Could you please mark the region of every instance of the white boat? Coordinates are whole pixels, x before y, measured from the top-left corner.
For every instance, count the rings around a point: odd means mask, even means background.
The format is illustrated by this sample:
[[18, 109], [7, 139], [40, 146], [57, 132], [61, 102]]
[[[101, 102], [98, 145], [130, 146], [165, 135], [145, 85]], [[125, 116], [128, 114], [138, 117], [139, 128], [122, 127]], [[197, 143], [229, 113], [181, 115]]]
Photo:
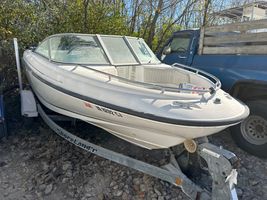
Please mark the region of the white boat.
[[211, 135], [240, 122], [248, 116], [249, 112], [248, 107], [235, 99], [220, 89], [220, 81], [215, 77], [205, 72], [182, 65], [169, 66], [160, 62], [144, 41], [140, 38], [121, 36], [74, 34], [55, 34], [42, 41], [36, 49], [24, 51], [23, 62], [26, 67], [27, 76], [33, 90], [41, 103], [50, 109], [64, 115], [82, 120], [102, 128], [120, 138], [145, 148], [152, 149], [166, 148], [180, 144], [187, 140]]

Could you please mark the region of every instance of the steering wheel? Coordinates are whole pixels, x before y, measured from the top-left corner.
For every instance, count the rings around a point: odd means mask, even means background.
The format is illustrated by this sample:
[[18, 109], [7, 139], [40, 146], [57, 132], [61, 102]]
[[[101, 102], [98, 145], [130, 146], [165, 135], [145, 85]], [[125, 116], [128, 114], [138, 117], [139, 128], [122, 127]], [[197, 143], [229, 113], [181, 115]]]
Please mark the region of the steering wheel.
[[187, 49], [184, 48], [184, 47], [180, 47], [176, 49], [176, 52], [179, 52], [186, 53]]
[[77, 45], [72, 47], [68, 50], [67, 54], [69, 54], [74, 50], [82, 48], [85, 48], [89, 46]]
[[80, 48], [80, 49], [83, 48], [93, 48], [94, 46], [94, 48], [98, 46], [96, 46], [85, 44], [79, 44], [81, 45], [76, 45], [72, 47], [68, 50], [67, 54], [70, 54], [72, 51]]

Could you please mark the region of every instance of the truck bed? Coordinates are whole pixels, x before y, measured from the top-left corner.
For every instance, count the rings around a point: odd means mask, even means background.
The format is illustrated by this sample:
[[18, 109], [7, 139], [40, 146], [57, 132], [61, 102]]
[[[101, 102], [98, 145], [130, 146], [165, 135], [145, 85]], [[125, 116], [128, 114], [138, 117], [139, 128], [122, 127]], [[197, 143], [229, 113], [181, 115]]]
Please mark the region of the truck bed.
[[212, 74], [220, 78], [222, 83], [222, 87], [225, 91], [229, 91], [234, 84], [239, 80], [243, 80], [247, 79], [261, 81], [266, 81], [267, 75], [267, 55], [210, 55], [195, 55], [193, 60], [191, 66], [202, 69], [202, 70], [207, 71]]

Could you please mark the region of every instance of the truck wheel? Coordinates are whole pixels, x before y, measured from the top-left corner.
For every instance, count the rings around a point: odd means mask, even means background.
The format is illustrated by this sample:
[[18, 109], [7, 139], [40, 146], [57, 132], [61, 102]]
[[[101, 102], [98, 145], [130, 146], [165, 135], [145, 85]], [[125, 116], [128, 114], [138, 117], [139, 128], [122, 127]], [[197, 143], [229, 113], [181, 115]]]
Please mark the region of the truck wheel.
[[233, 138], [239, 147], [244, 150], [256, 156], [260, 157], [267, 158], [267, 102], [265, 101], [258, 100], [256, 101], [252, 101], [246, 102], [246, 103], [250, 109], [250, 113], [249, 117], [239, 124], [235, 126], [231, 127], [231, 134]]

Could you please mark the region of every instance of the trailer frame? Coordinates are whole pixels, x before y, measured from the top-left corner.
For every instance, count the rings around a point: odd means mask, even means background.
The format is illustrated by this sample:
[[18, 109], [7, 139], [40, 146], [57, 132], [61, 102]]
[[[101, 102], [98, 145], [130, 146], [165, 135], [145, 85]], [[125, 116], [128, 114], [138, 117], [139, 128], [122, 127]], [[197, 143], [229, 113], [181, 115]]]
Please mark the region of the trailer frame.
[[238, 199], [237, 196], [233, 181], [236, 177], [234, 166], [235, 166], [237, 159], [235, 155], [231, 152], [211, 144], [207, 142], [198, 144], [197, 152], [200, 157], [206, 161], [208, 170], [212, 177], [212, 191], [210, 192], [200, 187], [187, 177], [182, 171], [175, 157], [175, 154], [170, 150], [171, 154], [169, 163], [160, 167], [135, 159], [89, 142], [71, 133], [57, 124], [57, 118], [61, 121], [65, 119], [60, 115], [57, 117], [56, 115], [50, 116], [46, 114], [41, 105], [42, 104], [37, 103], [37, 109], [39, 114], [46, 124], [57, 134], [71, 143], [88, 152], [117, 163], [160, 179], [170, 183], [181, 188], [184, 193], [191, 199], [207, 199], [222, 200], [227, 199], [231, 200]]

